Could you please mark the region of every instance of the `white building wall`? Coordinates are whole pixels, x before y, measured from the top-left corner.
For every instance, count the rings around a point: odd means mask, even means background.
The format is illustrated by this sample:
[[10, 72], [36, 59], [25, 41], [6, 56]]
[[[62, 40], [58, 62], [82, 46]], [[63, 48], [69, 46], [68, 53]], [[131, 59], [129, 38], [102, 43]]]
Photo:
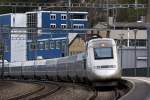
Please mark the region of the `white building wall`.
[[12, 34], [11, 37], [11, 62], [24, 61], [26, 61], [26, 34]]
[[[16, 30], [11, 30], [11, 34], [12, 32], [11, 37], [11, 62], [24, 61], [26, 61], [26, 57], [27, 53], [26, 55], [27, 52], [26, 51], [27, 47], [26, 40], [27, 42], [26, 37], [27, 39], [26, 30], [24, 29], [14, 29]], [[11, 14], [11, 27], [26, 27], [26, 15], [24, 14]]]
[[[37, 27], [40, 28], [42, 27], [42, 12], [38, 12], [37, 15]], [[42, 33], [41, 32], [41, 30], [38, 30], [38, 34]]]
[[26, 14], [20, 13], [21, 14], [18, 13], [16, 14], [11, 14], [11, 26], [14, 27], [26, 27], [26, 22], [27, 18], [26, 20]]
[[[123, 34], [123, 39], [134, 39], [134, 36], [135, 34], [133, 30], [111, 30], [110, 33], [110, 38], [116, 39], [120, 39], [121, 38], [120, 34]], [[147, 39], [147, 30], [138, 30], [136, 34], [136, 39]]]

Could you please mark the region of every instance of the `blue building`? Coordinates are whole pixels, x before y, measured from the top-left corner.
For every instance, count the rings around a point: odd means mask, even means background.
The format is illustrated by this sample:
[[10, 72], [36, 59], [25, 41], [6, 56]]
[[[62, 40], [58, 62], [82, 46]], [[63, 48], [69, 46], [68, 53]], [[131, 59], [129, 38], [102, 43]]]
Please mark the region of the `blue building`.
[[[5, 59], [12, 62], [19, 61], [33, 60], [34, 59], [41, 58], [45, 59], [54, 58], [65, 56], [67, 55], [68, 49], [67, 44], [68, 46], [68, 33], [86, 33], [82, 29], [88, 28], [88, 12], [84, 12], [70, 11], [69, 12], [65, 11], [32, 11], [34, 12], [29, 12], [22, 14], [9, 14], [1, 15], [0, 18], [0, 25], [7, 25], [11, 27], [25, 27], [30, 28], [24, 31], [22, 30], [14, 30], [7, 33], [11, 36], [5, 36], [9, 38], [5, 39], [6, 43], [6, 48], [8, 48], [7, 52], [5, 52]], [[10, 33], [14, 32], [15, 33], [11, 34]], [[21, 34], [16, 34], [19, 33]]]
[[21, 13], [17, 14], [10, 13], [8, 14], [4, 14], [0, 15], [0, 27], [5, 29], [0, 29], [0, 32], [2, 36], [1, 36], [4, 42], [5, 47], [4, 58], [6, 60], [10, 62], [21, 61], [25, 61], [26, 59], [26, 31], [12, 30], [8, 29], [11, 27], [26, 27], [26, 15]]
[[[28, 60], [35, 59], [38, 57], [41, 57], [45, 59], [49, 58], [53, 58], [60, 57], [67, 55], [67, 47], [68, 39], [67, 41], [68, 33], [85, 33], [85, 31], [81, 30], [77, 30], [80, 29], [88, 28], [88, 12], [79, 12], [55, 11], [37, 11], [35, 12], [28, 12], [26, 13], [27, 17], [27, 27], [34, 28], [38, 27], [40, 30], [30, 30], [31, 34], [28, 35], [27, 47], [27, 58]], [[36, 36], [32, 33], [38, 33]], [[72, 30], [67, 30], [67, 28], [70, 29], [74, 29]], [[37, 46], [33, 46], [36, 44], [37, 44]], [[41, 27], [42, 29], [40, 29]], [[35, 41], [36, 40], [38, 41]]]

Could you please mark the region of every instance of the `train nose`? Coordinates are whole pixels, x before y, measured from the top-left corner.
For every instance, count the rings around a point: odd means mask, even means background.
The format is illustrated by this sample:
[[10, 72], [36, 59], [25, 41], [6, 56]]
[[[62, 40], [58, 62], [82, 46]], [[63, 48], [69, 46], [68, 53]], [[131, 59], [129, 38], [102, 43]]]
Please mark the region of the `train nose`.
[[121, 77], [121, 73], [120, 72], [117, 68], [112, 68], [114, 69], [105, 69], [95, 70], [91, 71], [94, 73], [92, 73], [92, 77], [94, 80], [95, 81], [109, 80], [115, 79], [119, 79]]

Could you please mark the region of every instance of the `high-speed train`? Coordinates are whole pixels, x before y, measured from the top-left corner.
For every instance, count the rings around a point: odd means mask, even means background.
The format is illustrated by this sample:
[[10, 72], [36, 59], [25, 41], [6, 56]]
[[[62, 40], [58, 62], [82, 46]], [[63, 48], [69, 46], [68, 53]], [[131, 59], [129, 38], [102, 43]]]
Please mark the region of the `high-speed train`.
[[71, 56], [64, 57], [52, 59], [38, 60], [22, 62], [9, 63], [7, 68], [5, 65], [5, 71], [4, 73], [5, 77], [20, 78], [37, 78], [41, 79], [60, 80], [64, 80], [62, 81], [69, 80], [74, 80], [83, 81], [87, 80], [88, 81], [95, 82], [106, 81], [117, 80], [121, 78], [121, 69], [118, 65], [117, 53], [116, 44], [114, 40], [109, 38], [95, 38], [97, 39], [92, 39], [87, 42], [86, 45], [86, 52], [79, 54]]

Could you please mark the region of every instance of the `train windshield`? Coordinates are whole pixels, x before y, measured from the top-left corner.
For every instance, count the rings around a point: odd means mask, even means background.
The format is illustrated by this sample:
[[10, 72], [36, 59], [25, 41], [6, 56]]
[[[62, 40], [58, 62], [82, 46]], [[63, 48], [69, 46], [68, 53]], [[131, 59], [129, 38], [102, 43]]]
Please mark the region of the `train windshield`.
[[113, 52], [112, 47], [104, 47], [102, 48], [93, 48], [94, 50], [94, 55], [95, 59], [112, 59], [113, 57]]

